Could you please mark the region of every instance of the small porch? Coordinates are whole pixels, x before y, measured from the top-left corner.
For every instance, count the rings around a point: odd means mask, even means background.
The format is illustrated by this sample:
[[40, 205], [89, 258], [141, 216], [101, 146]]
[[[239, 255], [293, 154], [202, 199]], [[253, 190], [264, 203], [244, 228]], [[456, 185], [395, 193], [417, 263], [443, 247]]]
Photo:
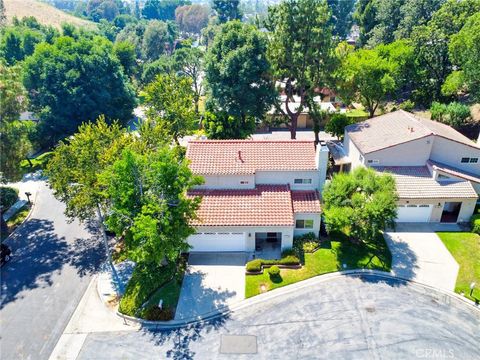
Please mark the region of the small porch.
[[255, 247], [254, 258], [269, 259], [281, 259], [281, 252], [282, 232], [256, 232], [255, 235]]

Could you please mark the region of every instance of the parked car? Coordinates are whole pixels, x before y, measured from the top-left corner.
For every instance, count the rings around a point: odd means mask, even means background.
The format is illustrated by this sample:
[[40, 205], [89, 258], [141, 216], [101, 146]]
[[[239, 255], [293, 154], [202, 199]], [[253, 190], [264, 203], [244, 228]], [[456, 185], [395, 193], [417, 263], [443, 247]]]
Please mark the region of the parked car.
[[12, 251], [11, 250], [8, 246], [2, 243], [0, 246], [0, 264], [2, 265], [9, 261], [10, 260]]

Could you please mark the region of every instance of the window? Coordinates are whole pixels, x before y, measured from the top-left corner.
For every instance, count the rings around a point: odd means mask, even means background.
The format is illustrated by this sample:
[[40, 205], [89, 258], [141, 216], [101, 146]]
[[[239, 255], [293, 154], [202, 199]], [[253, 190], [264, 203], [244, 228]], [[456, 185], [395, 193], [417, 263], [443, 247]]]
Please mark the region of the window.
[[438, 174], [437, 179], [439, 180], [443, 180], [450, 179], [450, 177], [442, 174]]
[[461, 163], [468, 163], [470, 160], [470, 158], [468, 157], [462, 157], [461, 159]]
[[314, 221], [312, 220], [296, 220], [296, 228], [299, 229], [312, 229]]
[[297, 184], [310, 184], [312, 183], [312, 179], [294, 179], [294, 183]]
[[407, 207], [412, 207], [410, 208], [417, 207], [417, 205], [415, 205], [409, 204], [411, 205], [407, 205]]
[[379, 160], [375, 159], [370, 159], [366, 161], [368, 162], [366, 163], [371, 164], [379, 164]]
[[405, 205], [398, 205], [398, 207], [405, 207]]
[[419, 205], [419, 207], [427, 208], [431, 206], [427, 204], [421, 204], [423, 205]]
[[470, 158], [470, 163], [478, 163], [478, 158]]
[[249, 181], [243, 180], [239, 182], [241, 183], [239, 184], [249, 184]]

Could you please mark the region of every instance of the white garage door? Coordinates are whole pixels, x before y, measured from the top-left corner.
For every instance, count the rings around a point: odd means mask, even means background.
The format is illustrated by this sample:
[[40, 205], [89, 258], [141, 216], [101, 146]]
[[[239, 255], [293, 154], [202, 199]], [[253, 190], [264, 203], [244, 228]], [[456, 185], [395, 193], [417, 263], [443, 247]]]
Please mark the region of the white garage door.
[[432, 205], [402, 205], [398, 207], [397, 212], [397, 222], [427, 222], [430, 220], [430, 216], [432, 211]]
[[245, 251], [245, 233], [198, 233], [193, 235], [188, 238], [188, 241], [192, 248], [190, 251], [199, 252], [214, 252]]

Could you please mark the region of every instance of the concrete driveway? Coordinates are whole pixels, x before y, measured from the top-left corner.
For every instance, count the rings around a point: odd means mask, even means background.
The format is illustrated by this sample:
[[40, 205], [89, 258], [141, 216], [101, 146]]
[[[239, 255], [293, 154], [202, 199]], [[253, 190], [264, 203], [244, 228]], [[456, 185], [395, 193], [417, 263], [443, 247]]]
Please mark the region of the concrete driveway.
[[183, 281], [180, 297], [175, 316], [175, 320], [186, 319], [191, 319], [206, 313], [214, 312], [226, 306], [231, 305], [244, 299], [245, 289], [245, 267], [246, 257], [245, 253], [193, 253], [189, 255], [188, 268]]
[[403, 224], [397, 224], [396, 232], [386, 232], [384, 236], [392, 254], [392, 273], [397, 276], [407, 279], [413, 280], [427, 285], [446, 290], [452, 291], [454, 290], [459, 268], [458, 264], [442, 242], [435, 232], [439, 230], [459, 231], [461, 229], [451, 225], [443, 227], [436, 225], [421, 223], [405, 223]]

